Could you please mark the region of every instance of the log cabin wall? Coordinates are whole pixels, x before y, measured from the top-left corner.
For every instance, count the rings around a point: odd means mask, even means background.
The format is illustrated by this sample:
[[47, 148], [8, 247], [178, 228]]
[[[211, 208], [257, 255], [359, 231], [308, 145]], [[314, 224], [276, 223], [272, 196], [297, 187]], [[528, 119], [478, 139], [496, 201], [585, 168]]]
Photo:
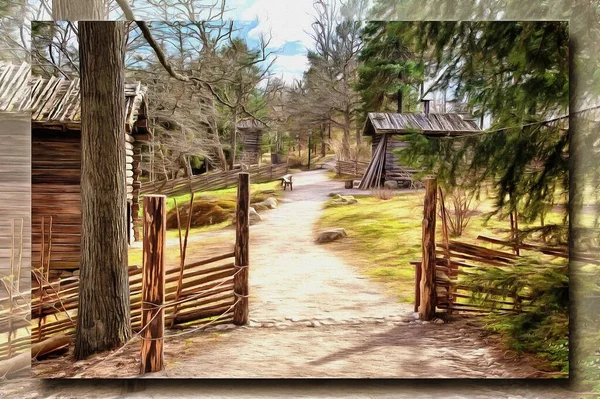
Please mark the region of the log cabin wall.
[[385, 164], [385, 180], [391, 180], [400, 181], [407, 177], [400, 162], [400, 155], [396, 153], [397, 150], [408, 147], [408, 143], [404, 140], [399, 135], [389, 134], [387, 140]]
[[[48, 262], [48, 254], [50, 258], [51, 277], [68, 275], [79, 268], [81, 231], [81, 198], [80, 187], [81, 153], [81, 134], [79, 130], [62, 130], [34, 127], [32, 131], [31, 174], [32, 204], [31, 208], [32, 226], [32, 255], [34, 267], [40, 267], [42, 260], [42, 240], [44, 244], [44, 263]], [[130, 208], [128, 224], [132, 241], [135, 236], [134, 223], [134, 204], [138, 203], [139, 191], [134, 190], [134, 149], [136, 142], [132, 135], [126, 134], [125, 141], [127, 165], [126, 169], [127, 189], [127, 197]], [[49, 242], [53, 243], [49, 249]]]
[[243, 164], [250, 165], [254, 165], [259, 164], [260, 156], [260, 148], [262, 137], [262, 130], [246, 130], [241, 130], [242, 134], [243, 145], [243, 149], [240, 160]]
[[[11, 273], [11, 262], [15, 276], [19, 274], [19, 292], [28, 292], [30, 287], [31, 247], [31, 230], [30, 207], [31, 202], [30, 165], [31, 150], [29, 137], [27, 133], [30, 129], [30, 114], [8, 114], [2, 113], [0, 117], [1, 121], [0, 136], [1, 143], [0, 150], [0, 277], [8, 277]], [[0, 287], [0, 297], [6, 297], [8, 293], [2, 283]], [[20, 273], [16, 270], [19, 264], [21, 265]], [[21, 237], [21, 222], [23, 233]]]
[[[20, 132], [9, 123], [3, 123], [3, 146], [0, 150], [0, 179], [5, 176], [10, 180], [0, 181], [0, 203], [7, 204], [7, 208], [0, 208], [0, 237], [3, 230], [3, 217], [11, 219], [32, 215], [26, 222], [25, 235], [32, 243], [26, 242], [28, 257], [31, 249], [35, 268], [44, 263], [46, 268], [50, 257], [50, 266], [56, 276], [62, 270], [69, 272], [79, 268], [81, 211], [79, 182], [81, 162], [80, 142], [81, 110], [79, 78], [70, 79], [54, 77], [48, 79], [32, 75], [30, 65], [26, 63], [16, 64], [0, 62], [0, 111], [9, 115], [27, 115], [24, 128]], [[139, 179], [139, 160], [141, 156], [141, 144], [153, 138], [147, 122], [148, 108], [145, 89], [140, 82], [130, 82], [124, 86], [126, 124], [123, 144], [126, 150], [127, 164], [126, 170], [130, 239], [140, 237], [134, 228], [138, 217], [140, 184]], [[26, 162], [21, 165], [20, 154], [27, 145]], [[0, 262], [6, 245], [6, 240], [0, 239]], [[27, 178], [26, 187], [21, 185], [20, 177]], [[50, 217], [52, 217], [52, 226], [50, 231]], [[42, 231], [42, 219], [45, 225]], [[134, 163], [135, 156], [138, 162]]]

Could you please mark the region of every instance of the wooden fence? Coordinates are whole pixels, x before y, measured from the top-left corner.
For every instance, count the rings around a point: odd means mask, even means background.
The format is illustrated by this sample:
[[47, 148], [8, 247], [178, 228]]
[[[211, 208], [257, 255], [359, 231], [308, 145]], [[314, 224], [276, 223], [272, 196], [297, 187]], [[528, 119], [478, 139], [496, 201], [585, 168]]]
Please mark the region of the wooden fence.
[[[165, 301], [174, 303], [165, 305], [165, 322], [170, 326], [185, 326], [205, 323], [208, 319], [222, 314], [234, 301], [233, 283], [234, 267], [234, 251], [186, 264], [180, 280], [181, 271], [179, 267], [167, 269], [165, 273]], [[79, 277], [71, 277], [41, 284], [32, 283], [31, 315], [32, 319], [32, 342], [38, 342], [57, 334], [71, 334], [75, 332], [78, 305]], [[142, 268], [138, 266], [130, 266], [128, 271], [130, 290], [131, 321], [133, 331], [139, 331], [141, 327], [142, 280], [143, 276]], [[233, 311], [221, 318], [219, 322], [231, 322]]]
[[[474, 288], [460, 277], [471, 273], [474, 268], [496, 267], [501, 268], [512, 268], [524, 255], [522, 250], [533, 251], [538, 257], [547, 256], [549, 261], [552, 257], [569, 258], [568, 248], [544, 246], [481, 236], [476, 237], [483, 243], [499, 245], [502, 249], [493, 249], [486, 246], [449, 239], [446, 210], [442, 190], [437, 188], [434, 179], [427, 179], [426, 186], [424, 219], [423, 226], [423, 259], [411, 262], [415, 267], [415, 312], [419, 312], [421, 319], [430, 320], [436, 312], [485, 314], [491, 312], [515, 313], [527, 311], [530, 298], [522, 293], [486, 289], [489, 295], [478, 297], [475, 301]], [[436, 232], [436, 217], [440, 214], [442, 242], [435, 242]], [[579, 255], [580, 260], [593, 260], [593, 255]]]
[[[159, 308], [162, 315], [162, 326], [173, 328], [201, 327], [205, 325], [226, 323], [245, 324], [248, 320], [248, 236], [249, 174], [238, 172], [238, 197], [236, 215], [236, 242], [231, 244], [231, 250], [210, 257], [185, 263], [185, 255], [189, 231], [189, 223], [185, 235], [185, 242], [180, 238], [180, 262], [161, 272], [158, 280], [162, 294]], [[0, 360], [11, 358], [37, 344], [51, 342], [60, 345], [46, 348], [46, 352], [67, 347], [71, 341], [67, 338], [75, 333], [79, 300], [79, 275], [58, 279], [50, 279], [48, 268], [38, 267], [32, 271], [31, 295], [10, 291], [10, 295], [0, 298], [0, 335], [9, 337], [0, 344]], [[162, 238], [157, 242], [149, 227], [145, 225], [145, 266], [128, 266], [131, 324], [133, 332], [146, 334], [149, 329], [144, 327], [145, 313], [142, 303], [148, 303], [147, 293], [158, 291], [147, 279], [154, 273], [149, 271], [156, 262], [164, 265], [164, 241], [166, 233], [162, 224], [166, 216], [164, 206], [165, 196], [146, 196], [148, 201], [161, 197], [163, 205], [160, 209], [161, 216], [143, 218], [154, 228], [159, 224], [158, 233]], [[155, 252], [160, 249], [163, 257], [149, 259], [148, 248]]]
[[358, 160], [352, 161], [345, 161], [337, 160], [336, 163], [336, 171], [338, 176], [351, 176], [358, 177], [363, 176], [370, 162], [356, 161]]
[[[209, 173], [190, 177], [171, 180], [157, 181], [150, 183], [142, 183], [141, 194], [162, 194], [170, 196], [180, 195], [192, 192], [210, 191], [214, 190], [223, 189], [237, 184], [240, 170], [232, 170], [230, 171]], [[253, 183], [260, 183], [278, 179], [288, 173], [288, 168], [287, 164], [274, 164], [259, 166], [251, 166], [246, 171]]]

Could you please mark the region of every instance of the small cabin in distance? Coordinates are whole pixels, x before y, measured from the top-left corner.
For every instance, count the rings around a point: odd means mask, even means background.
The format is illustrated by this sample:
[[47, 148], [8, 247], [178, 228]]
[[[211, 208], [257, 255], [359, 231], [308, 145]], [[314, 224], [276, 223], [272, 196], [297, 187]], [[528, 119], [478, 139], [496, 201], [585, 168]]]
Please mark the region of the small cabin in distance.
[[261, 122], [253, 118], [241, 119], [237, 124], [237, 129], [240, 133], [242, 145], [242, 150], [240, 156], [240, 163], [247, 165], [255, 165], [260, 164], [262, 135], [266, 126]]
[[387, 182], [395, 182], [392, 186], [401, 186], [412, 181], [412, 176], [414, 172], [401, 164], [397, 150], [408, 147], [409, 143], [405, 140], [406, 136], [417, 133], [430, 137], [464, 136], [481, 132], [480, 128], [474, 120], [460, 113], [429, 113], [428, 103], [426, 101], [423, 113], [406, 113], [374, 112], [368, 113], [362, 135], [371, 138], [372, 148], [372, 156], [358, 187], [360, 189], [370, 189], [383, 186]]

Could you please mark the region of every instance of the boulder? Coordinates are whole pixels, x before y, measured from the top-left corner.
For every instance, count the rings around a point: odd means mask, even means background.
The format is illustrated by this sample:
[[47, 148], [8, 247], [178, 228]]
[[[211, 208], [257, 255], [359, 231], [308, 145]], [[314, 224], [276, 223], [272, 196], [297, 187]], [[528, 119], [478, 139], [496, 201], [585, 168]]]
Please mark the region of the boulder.
[[348, 205], [355, 204], [358, 202], [353, 196], [344, 196], [342, 199], [342, 201], [348, 204]]
[[358, 202], [352, 195], [344, 196], [338, 194], [333, 197], [333, 198], [329, 205], [333, 206], [348, 205], [356, 204]]
[[384, 188], [391, 189], [393, 190], [398, 189], [398, 182], [394, 180], [386, 180], [384, 183]]
[[276, 209], [278, 206], [278, 202], [276, 198], [270, 197], [258, 203], [258, 205], [266, 207], [269, 209]]
[[262, 219], [262, 218], [255, 209], [254, 207], [249, 207], [249, 224], [252, 225], [253, 225], [263, 220]]
[[320, 233], [318, 238], [316, 242], [319, 243], [327, 243], [331, 242], [347, 237], [347, 234], [344, 228], [334, 228], [333, 229], [329, 229], [324, 231]]
[[268, 207], [268, 206], [261, 203], [257, 203], [252, 206], [254, 207], [256, 211], [265, 211], [271, 208]]

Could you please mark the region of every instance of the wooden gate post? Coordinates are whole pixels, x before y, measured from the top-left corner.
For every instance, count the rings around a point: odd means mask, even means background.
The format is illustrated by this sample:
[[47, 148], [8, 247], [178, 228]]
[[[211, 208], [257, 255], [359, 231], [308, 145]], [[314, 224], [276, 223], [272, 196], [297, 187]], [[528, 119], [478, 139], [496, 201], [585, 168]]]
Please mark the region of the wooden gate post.
[[233, 323], [237, 325], [242, 325], [247, 324], [249, 316], [249, 303], [248, 299], [249, 289], [248, 285], [249, 273], [248, 273], [249, 259], [249, 173], [238, 173], [239, 178], [237, 195], [236, 226], [235, 262], [234, 291], [236, 298], [236, 304], [234, 308]]
[[422, 226], [422, 251], [421, 274], [419, 315], [421, 320], [430, 320], [434, 318], [436, 305], [436, 288], [435, 284], [436, 272], [435, 238], [436, 222], [436, 208], [437, 184], [435, 179], [426, 179], [425, 184], [424, 212]]
[[142, 303], [141, 325], [143, 329], [141, 333], [142, 342], [141, 349], [141, 373], [161, 371], [164, 367], [163, 357], [164, 349], [163, 345], [164, 329], [165, 271], [166, 212], [166, 195], [149, 195], [144, 197], [144, 208], [143, 271]]

